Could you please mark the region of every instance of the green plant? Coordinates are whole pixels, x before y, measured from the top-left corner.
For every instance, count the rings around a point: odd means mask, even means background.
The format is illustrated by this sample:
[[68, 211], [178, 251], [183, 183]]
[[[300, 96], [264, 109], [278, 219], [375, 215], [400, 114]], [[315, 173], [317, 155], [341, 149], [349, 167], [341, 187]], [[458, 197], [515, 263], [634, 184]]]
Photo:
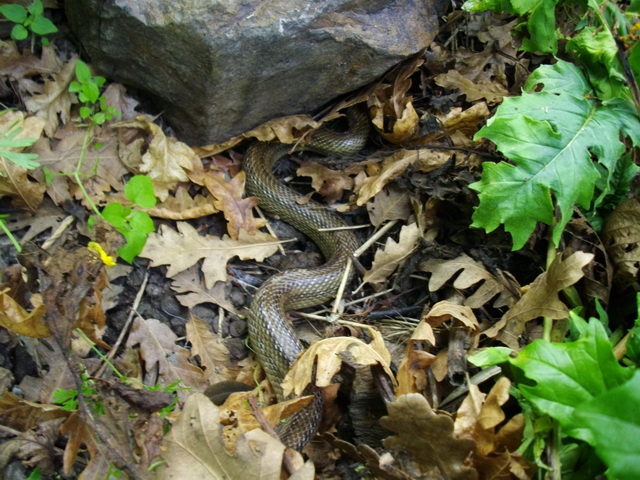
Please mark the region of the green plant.
[[42, 475], [41, 470], [37, 467], [33, 469], [33, 470], [27, 478], [26, 480], [42, 480]]
[[[35, 35], [43, 36], [57, 32], [57, 28], [49, 19], [44, 16], [44, 8], [41, 0], [35, 0], [32, 4], [26, 8], [18, 4], [10, 4], [0, 6], [0, 12], [9, 20], [15, 24], [11, 32], [11, 38], [17, 41], [26, 39], [30, 32]], [[47, 38], [42, 39], [43, 44], [47, 45]]]
[[[527, 419], [524, 442], [520, 450], [531, 449], [538, 465], [543, 466], [540, 455], [549, 435], [554, 436], [556, 449], [560, 457], [558, 463], [577, 455], [586, 458], [594, 451], [608, 468], [607, 476], [618, 480], [635, 479], [640, 467], [640, 419], [637, 415], [638, 398], [640, 398], [640, 371], [634, 366], [622, 367], [616, 359], [602, 319], [592, 318], [587, 322], [574, 312], [570, 314], [573, 342], [555, 343], [540, 339], [533, 342], [517, 354], [505, 347], [490, 348], [470, 357], [469, 361], [478, 366], [505, 365], [514, 380], [512, 393], [519, 401]], [[588, 476], [592, 479], [600, 471]], [[640, 325], [640, 316], [635, 325]]]
[[[38, 140], [34, 138], [16, 138], [22, 130], [16, 122], [11, 125], [6, 131], [0, 133], [0, 160], [11, 162], [20, 167], [30, 170], [37, 168], [40, 164], [37, 160], [38, 154], [18, 152], [14, 150], [31, 146]], [[5, 233], [12, 243], [14, 247], [18, 252], [22, 252], [22, 247], [7, 226], [4, 220], [9, 216], [3, 213], [0, 217], [0, 229]], [[7, 110], [3, 110], [0, 115], [6, 114]]]
[[[106, 205], [99, 216], [113, 225], [124, 237], [126, 241], [125, 245], [117, 249], [119, 256], [130, 263], [143, 249], [149, 234], [156, 230], [151, 218], [148, 213], [125, 206], [117, 202]], [[146, 209], [152, 208], [156, 203], [151, 179], [143, 175], [136, 175], [130, 179], [125, 186], [125, 194], [130, 203]]]
[[106, 81], [105, 77], [99, 76], [92, 76], [91, 71], [87, 65], [78, 59], [75, 66], [76, 76], [77, 80], [72, 81], [69, 87], [69, 91], [73, 93], [77, 93], [79, 99], [83, 104], [80, 108], [79, 112], [82, 120], [89, 120], [91, 124], [101, 125], [119, 115], [121, 112], [111, 106], [106, 104], [106, 98], [101, 93], [101, 88]]
[[[89, 408], [98, 415], [104, 415], [104, 407], [101, 400], [97, 397], [98, 391], [96, 387], [95, 382], [86, 371], [81, 373], [82, 393], [83, 396], [88, 399]], [[53, 394], [53, 402], [60, 405], [62, 410], [69, 411], [75, 411], [78, 407], [78, 391], [74, 389], [58, 389]]]

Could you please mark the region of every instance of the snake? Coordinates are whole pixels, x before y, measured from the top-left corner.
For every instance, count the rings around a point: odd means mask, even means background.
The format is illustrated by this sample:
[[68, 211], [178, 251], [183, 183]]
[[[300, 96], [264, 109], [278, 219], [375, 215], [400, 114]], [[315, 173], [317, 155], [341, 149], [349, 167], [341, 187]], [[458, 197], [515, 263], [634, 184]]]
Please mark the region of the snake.
[[[322, 304], [333, 298], [337, 291], [349, 259], [358, 246], [357, 238], [341, 218], [319, 203], [312, 200], [304, 205], [297, 203], [300, 194], [281, 183], [273, 173], [275, 164], [291, 150], [291, 145], [256, 141], [248, 147], [243, 161], [247, 193], [258, 198], [263, 209], [299, 230], [317, 244], [326, 262], [317, 267], [286, 270], [267, 279], [255, 293], [250, 305], [247, 324], [250, 345], [264, 371], [279, 401], [286, 401], [281, 384], [296, 358], [304, 349], [287, 317], [287, 312]], [[353, 155], [362, 149], [369, 135], [369, 121], [366, 111], [358, 107], [347, 110], [348, 132], [339, 132], [323, 127], [316, 130], [302, 149], [326, 155]], [[298, 451], [310, 441], [317, 431], [321, 420], [323, 405], [319, 389], [313, 386], [313, 401], [274, 428], [283, 444]]]

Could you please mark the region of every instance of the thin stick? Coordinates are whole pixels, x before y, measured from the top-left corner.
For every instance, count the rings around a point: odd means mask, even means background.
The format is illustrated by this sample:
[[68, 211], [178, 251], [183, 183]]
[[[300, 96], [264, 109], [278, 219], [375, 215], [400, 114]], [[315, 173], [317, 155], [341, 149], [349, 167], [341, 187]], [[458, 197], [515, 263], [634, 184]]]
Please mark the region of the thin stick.
[[[271, 227], [270, 223], [266, 218], [261, 210], [258, 206], [255, 206], [256, 210], [261, 219], [265, 220], [265, 226], [270, 234], [275, 238], [278, 239], [277, 235], [275, 233]], [[286, 253], [283, 246], [282, 247], [282, 243], [278, 243], [278, 248], [282, 254], [286, 256]]]
[[371, 237], [360, 247], [354, 252], [353, 257], [357, 258], [361, 255], [374, 243], [396, 224], [399, 221], [393, 220], [386, 224]]

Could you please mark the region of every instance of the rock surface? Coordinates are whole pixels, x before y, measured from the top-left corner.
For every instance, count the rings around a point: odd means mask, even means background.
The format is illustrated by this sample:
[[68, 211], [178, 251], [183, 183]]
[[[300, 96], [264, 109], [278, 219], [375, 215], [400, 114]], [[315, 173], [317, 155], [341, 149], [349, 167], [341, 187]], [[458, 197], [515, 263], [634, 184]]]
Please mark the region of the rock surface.
[[109, 78], [146, 91], [156, 102], [181, 139], [193, 145], [219, 143], [274, 117], [297, 113], [308, 113], [334, 98], [371, 82], [395, 64], [430, 44], [437, 30], [437, 8], [443, 0], [412, 1], [405, 0], [65, 0], [65, 7], [70, 24], [91, 64]]

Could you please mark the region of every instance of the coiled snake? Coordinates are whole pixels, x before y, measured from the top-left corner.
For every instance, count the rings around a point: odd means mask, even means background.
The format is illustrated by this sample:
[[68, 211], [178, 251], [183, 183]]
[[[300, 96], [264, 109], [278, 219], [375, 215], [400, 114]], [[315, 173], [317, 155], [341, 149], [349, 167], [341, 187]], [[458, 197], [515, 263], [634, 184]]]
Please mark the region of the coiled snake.
[[[244, 160], [244, 167], [247, 177], [246, 186], [248, 193], [259, 198], [263, 208], [293, 226], [313, 240], [319, 247], [327, 263], [315, 268], [289, 270], [269, 278], [258, 290], [251, 303], [248, 325], [250, 343], [280, 401], [284, 400], [281, 382], [296, 358], [304, 349], [286, 317], [286, 311], [318, 305], [331, 299], [336, 293], [348, 259], [358, 245], [355, 235], [350, 230], [324, 231], [319, 230], [346, 226], [343, 220], [318, 203], [312, 202], [300, 206], [296, 201], [300, 195], [279, 182], [272, 172], [272, 168], [279, 159], [289, 152], [290, 145], [257, 142], [249, 147]], [[316, 130], [304, 149], [323, 154], [349, 155], [356, 153], [365, 145], [369, 132], [367, 113], [353, 107], [347, 113], [349, 132], [340, 133], [323, 128]], [[319, 391], [314, 387], [314, 399], [311, 404], [295, 414], [275, 429], [285, 445], [295, 449], [301, 449], [316, 433], [322, 413], [322, 402]]]

